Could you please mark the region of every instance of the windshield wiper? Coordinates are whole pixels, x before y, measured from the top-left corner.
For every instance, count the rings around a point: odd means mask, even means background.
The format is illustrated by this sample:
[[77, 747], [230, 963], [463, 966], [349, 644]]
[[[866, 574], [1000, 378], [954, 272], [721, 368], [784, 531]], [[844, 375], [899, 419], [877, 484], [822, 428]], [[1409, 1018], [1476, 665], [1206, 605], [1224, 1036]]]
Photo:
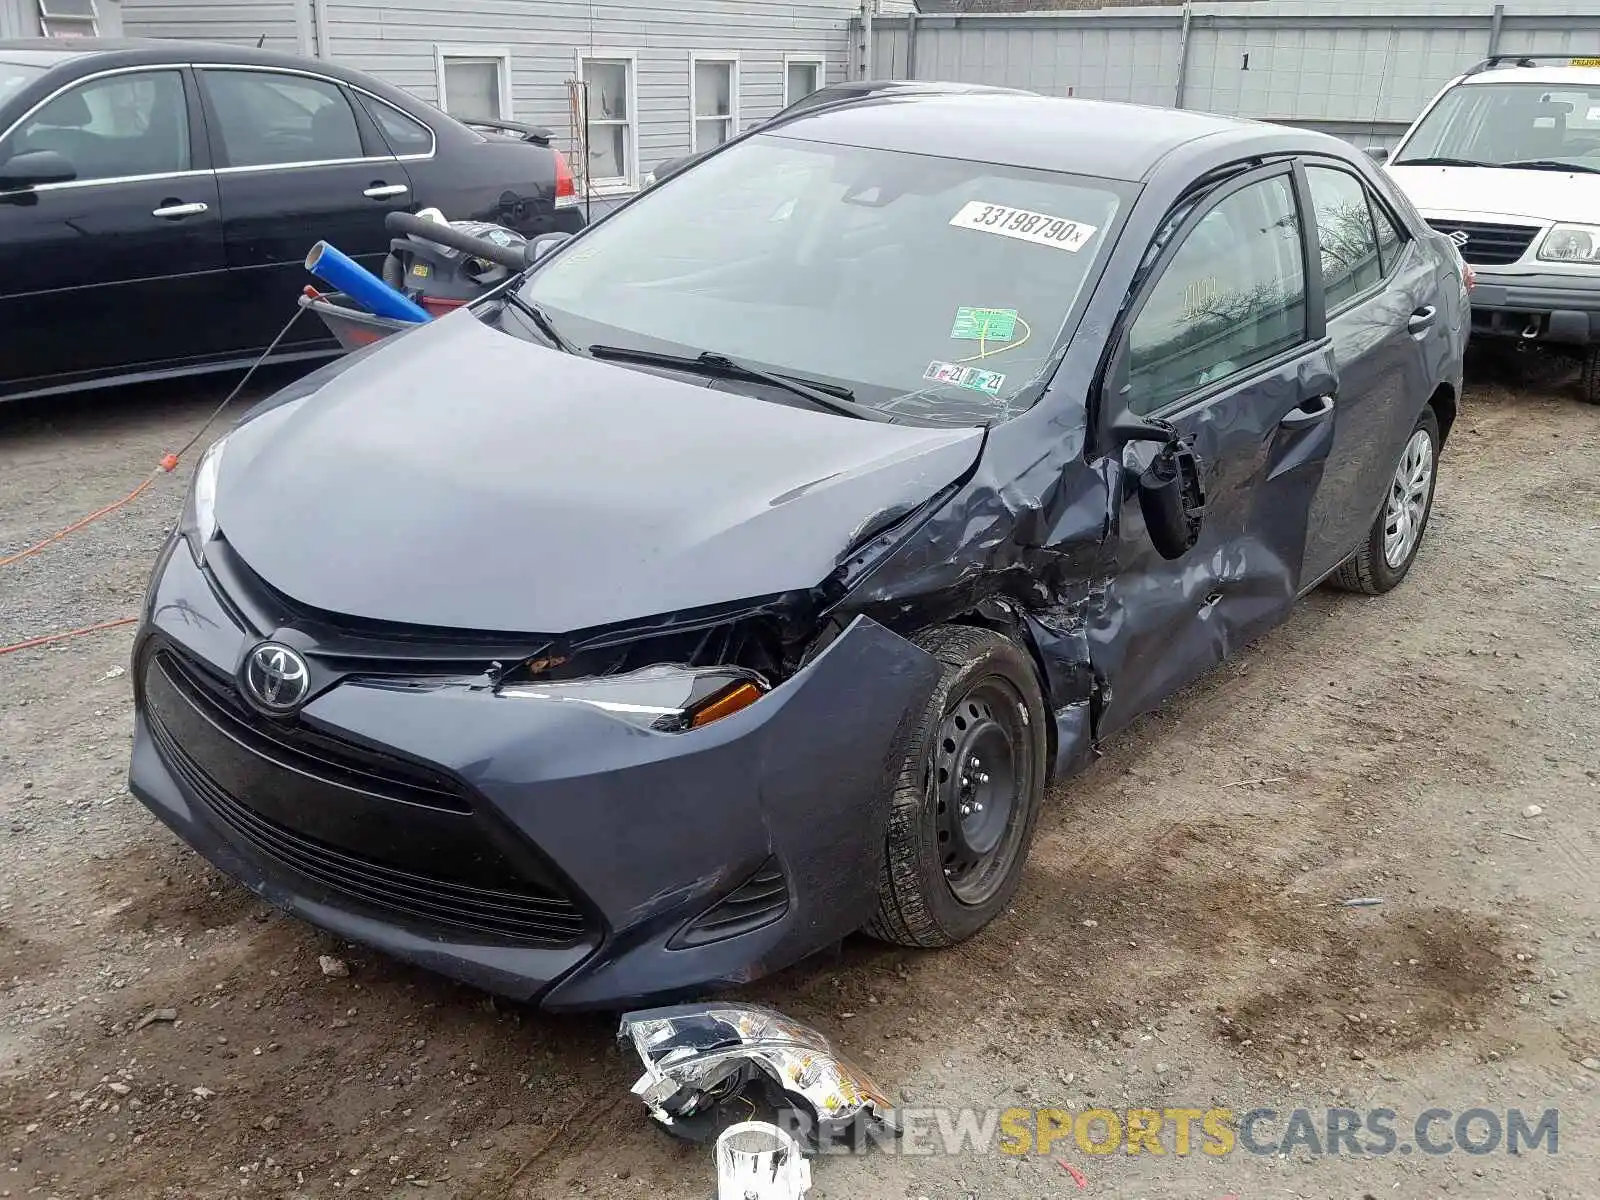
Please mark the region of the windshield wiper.
[[542, 307], [535, 303], [524, 299], [514, 291], [507, 291], [502, 298], [507, 304], [529, 319], [557, 350], [571, 354], [581, 354], [580, 349], [560, 333], [551, 319]]
[[1461, 158], [1435, 156], [1394, 160], [1389, 164], [1394, 166], [1411, 165], [1428, 165], [1479, 168], [1493, 168], [1503, 165]]
[[599, 344], [589, 347], [589, 353], [596, 358], [683, 369], [704, 374], [764, 383], [810, 400], [815, 405], [838, 414], [871, 421], [892, 422], [892, 417], [872, 407], [854, 402], [854, 391], [841, 386], [772, 373], [709, 350], [692, 356]]
[[1508, 162], [1502, 165], [1509, 168], [1561, 171], [1581, 173], [1600, 173], [1600, 167], [1551, 159], [1535, 159], [1531, 160], [1519, 160]]

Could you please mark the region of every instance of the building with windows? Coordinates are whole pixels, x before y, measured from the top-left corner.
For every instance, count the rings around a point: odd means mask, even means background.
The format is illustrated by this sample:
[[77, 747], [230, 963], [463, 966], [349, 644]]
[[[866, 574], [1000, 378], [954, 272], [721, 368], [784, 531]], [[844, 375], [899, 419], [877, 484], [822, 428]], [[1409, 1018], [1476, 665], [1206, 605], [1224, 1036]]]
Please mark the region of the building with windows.
[[[331, 59], [378, 76], [465, 119], [513, 121], [550, 128], [591, 195], [602, 199], [633, 194], [656, 164], [717, 144], [822, 85], [844, 79], [861, 56], [860, 33], [850, 23], [861, 16], [861, 0], [524, 0], [122, 0], [0, 0], [0, 6], [24, 3], [36, 21], [38, 6], [118, 7], [122, 32], [133, 37], [181, 38], [254, 45]], [[913, 11], [912, 0], [877, 0], [876, 12], [901, 15]]]

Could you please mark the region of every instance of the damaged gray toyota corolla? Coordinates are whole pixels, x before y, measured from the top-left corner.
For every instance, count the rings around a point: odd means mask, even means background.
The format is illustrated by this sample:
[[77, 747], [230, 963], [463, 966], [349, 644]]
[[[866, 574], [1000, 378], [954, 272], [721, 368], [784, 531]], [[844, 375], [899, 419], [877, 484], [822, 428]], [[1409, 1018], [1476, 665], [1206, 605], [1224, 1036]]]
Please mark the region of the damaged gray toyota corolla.
[[1386, 592], [1409, 571], [1428, 519], [1437, 456], [1457, 410], [1467, 306], [1460, 258], [1345, 144], [1313, 133], [1129, 106], [1002, 95], [843, 101], [740, 138], [547, 255], [530, 274], [483, 302], [319, 371], [252, 411], [202, 462], [179, 533], [158, 566], [137, 645], [133, 792], [192, 845], [266, 899], [328, 929], [484, 987], [559, 1008], [605, 1007], [745, 982], [862, 929], [904, 945], [948, 947], [992, 921], [1015, 892], [1048, 780], [1080, 765], [1100, 740], [1284, 617], [1296, 598], [1329, 576], [1357, 591]]

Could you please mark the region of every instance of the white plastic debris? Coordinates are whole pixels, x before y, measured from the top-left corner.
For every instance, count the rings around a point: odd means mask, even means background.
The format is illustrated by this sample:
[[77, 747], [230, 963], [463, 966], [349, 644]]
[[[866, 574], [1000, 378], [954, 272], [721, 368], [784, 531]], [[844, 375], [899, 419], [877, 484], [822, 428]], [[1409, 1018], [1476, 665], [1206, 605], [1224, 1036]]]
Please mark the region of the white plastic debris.
[[780, 1127], [765, 1122], [751, 1121], [730, 1126], [717, 1139], [715, 1153], [718, 1186], [717, 1200], [800, 1200], [811, 1188], [810, 1167], [795, 1140]]

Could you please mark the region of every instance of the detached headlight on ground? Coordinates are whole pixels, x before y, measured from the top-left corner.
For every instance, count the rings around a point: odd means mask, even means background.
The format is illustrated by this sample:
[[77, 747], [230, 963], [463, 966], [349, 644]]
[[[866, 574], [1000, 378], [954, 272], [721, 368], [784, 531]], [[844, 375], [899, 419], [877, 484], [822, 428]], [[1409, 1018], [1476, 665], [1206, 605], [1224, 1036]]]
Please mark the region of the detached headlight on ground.
[[1545, 237], [1538, 252], [1538, 258], [1542, 261], [1600, 263], [1600, 227], [1589, 225], [1561, 224], [1553, 227]]
[[690, 668], [661, 665], [619, 675], [580, 680], [510, 684], [499, 689], [500, 696], [583, 704], [639, 727], [658, 732], [675, 732], [702, 727], [751, 705], [768, 691], [767, 683], [754, 673], [736, 668]]
[[226, 435], [216, 440], [204, 453], [196, 471], [180, 522], [179, 530], [189, 543], [191, 551], [198, 564], [202, 559], [205, 545], [217, 532], [215, 512], [216, 489], [227, 439]]

